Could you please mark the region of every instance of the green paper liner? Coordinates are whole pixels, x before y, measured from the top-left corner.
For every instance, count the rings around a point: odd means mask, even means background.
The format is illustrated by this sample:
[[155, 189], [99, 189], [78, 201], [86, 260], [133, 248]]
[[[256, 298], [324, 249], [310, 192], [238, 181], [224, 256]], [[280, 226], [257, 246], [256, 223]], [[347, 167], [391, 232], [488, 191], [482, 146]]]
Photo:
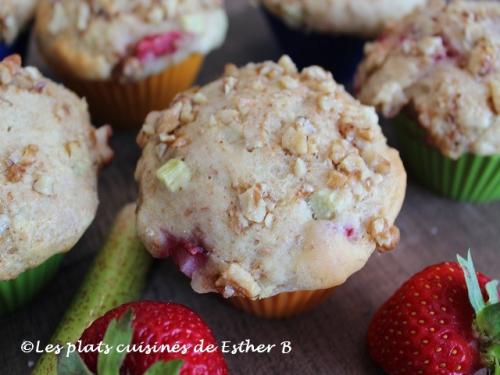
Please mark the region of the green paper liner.
[[485, 203], [500, 200], [500, 155], [482, 156], [468, 153], [455, 160], [443, 155], [440, 151], [426, 142], [425, 137], [425, 131], [419, 127], [415, 122], [404, 115], [400, 115], [395, 120], [396, 124], [395, 128], [401, 148], [401, 156], [409, 172], [424, 185], [441, 195], [461, 202]]
[[30, 300], [50, 281], [57, 271], [65, 254], [56, 254], [41, 264], [20, 274], [17, 278], [10, 280], [0, 281], [0, 315], [10, 312], [20, 307], [25, 304]]

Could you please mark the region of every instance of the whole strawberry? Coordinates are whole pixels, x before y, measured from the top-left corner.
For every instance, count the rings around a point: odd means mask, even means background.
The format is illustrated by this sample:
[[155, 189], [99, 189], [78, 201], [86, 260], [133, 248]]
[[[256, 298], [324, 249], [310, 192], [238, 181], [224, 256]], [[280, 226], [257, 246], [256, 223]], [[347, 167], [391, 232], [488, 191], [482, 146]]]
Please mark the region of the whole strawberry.
[[[79, 344], [80, 356], [86, 366], [92, 373], [103, 374], [119, 374], [114, 371], [108, 370], [110, 366], [118, 367], [120, 374], [134, 375], [153, 374], [165, 375], [170, 374], [195, 375], [226, 375], [228, 371], [224, 358], [217, 347], [217, 343], [208, 327], [197, 314], [185, 306], [177, 304], [148, 301], [142, 301], [125, 304], [110, 311], [90, 325], [82, 334]], [[106, 346], [102, 346], [101, 354], [95, 351], [87, 352], [85, 348], [95, 347], [102, 342], [112, 349], [127, 346], [133, 349], [122, 353], [113, 352], [107, 354], [102, 352]], [[212, 350], [199, 350], [208, 348], [212, 345]], [[118, 359], [112, 358], [121, 355]]]
[[[370, 325], [368, 333], [368, 346], [371, 357], [389, 374], [471, 374], [484, 367], [500, 372], [500, 307], [497, 288], [498, 283], [481, 274], [476, 274], [470, 255], [467, 261], [459, 257], [459, 263], [444, 263], [431, 266], [413, 276], [377, 311]], [[483, 298], [487, 288], [490, 301], [486, 304]]]

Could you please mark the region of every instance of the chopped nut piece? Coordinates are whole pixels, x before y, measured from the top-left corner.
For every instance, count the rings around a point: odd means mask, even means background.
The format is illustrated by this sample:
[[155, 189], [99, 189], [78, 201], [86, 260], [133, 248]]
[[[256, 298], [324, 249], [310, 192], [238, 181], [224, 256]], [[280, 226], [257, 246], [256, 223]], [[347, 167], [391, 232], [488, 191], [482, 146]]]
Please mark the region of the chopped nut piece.
[[386, 219], [381, 217], [379, 217], [374, 219], [370, 222], [368, 227], [368, 231], [373, 238], [377, 244], [379, 251], [388, 251], [394, 249], [398, 243], [400, 237], [398, 228], [396, 226], [390, 225]]
[[223, 109], [217, 113], [217, 116], [221, 122], [227, 125], [231, 123], [237, 119], [239, 115], [238, 111], [234, 109]]
[[76, 141], [72, 141], [65, 143], [64, 147], [67, 154], [70, 158], [75, 156], [76, 154], [77, 156], [80, 151], [80, 142], [75, 140]]
[[258, 185], [254, 185], [243, 193], [239, 195], [239, 201], [241, 210], [244, 216], [249, 220], [253, 222], [260, 223], [263, 221], [267, 213], [266, 208], [266, 204], [263, 198], [261, 189]]
[[[239, 265], [234, 263], [232, 263], [229, 267], [220, 277], [215, 284], [218, 287], [222, 287], [222, 291], [225, 291], [227, 286], [229, 286], [233, 289], [237, 291], [237, 293], [248, 298], [252, 298], [256, 297], [259, 293], [261, 289], [250, 273]], [[231, 293], [232, 296], [235, 293]]]
[[293, 171], [295, 176], [300, 177], [304, 176], [307, 172], [307, 167], [304, 161], [300, 158], [299, 158], [297, 159], [296, 159], [293, 167]]
[[306, 154], [308, 150], [308, 146], [307, 137], [302, 130], [298, 130], [290, 126], [285, 132], [282, 137], [282, 147], [287, 150], [294, 154], [298, 155], [302, 155]]
[[356, 132], [357, 135], [362, 139], [368, 141], [370, 141], [374, 139], [374, 134], [372, 129], [370, 128], [358, 128]]
[[297, 73], [297, 68], [296, 66], [289, 56], [285, 55], [284, 55], [279, 59], [278, 63], [285, 71], [286, 73], [291, 74]]
[[191, 179], [191, 173], [189, 168], [182, 160], [176, 159], [171, 159], [156, 171], [156, 176], [171, 192], [175, 193], [186, 187], [189, 183]]
[[306, 78], [319, 81], [324, 81], [329, 79], [331, 74], [327, 72], [323, 69], [318, 66], [312, 66], [304, 69], [302, 71], [301, 75], [305, 77]]
[[500, 80], [493, 80], [489, 82], [490, 94], [491, 99], [493, 106], [493, 107], [495, 114], [500, 115]]
[[327, 95], [323, 95], [325, 96], [320, 96], [318, 100], [319, 107], [324, 111], [329, 111], [335, 108], [336, 102], [335, 98], [331, 96]]
[[5, 177], [8, 181], [12, 183], [16, 183], [20, 181], [23, 177], [26, 170], [24, 166], [13, 163], [7, 167], [7, 168], [4, 173]]
[[342, 187], [347, 183], [348, 179], [344, 174], [335, 170], [334, 170], [329, 173], [327, 183], [329, 187], [333, 189], [337, 189]]
[[325, 82], [320, 82], [317, 87], [319, 90], [326, 94], [332, 94], [335, 92], [336, 88], [335, 83], [331, 81], [323, 81]]
[[167, 150], [168, 146], [164, 143], [159, 143], [156, 147], [156, 154], [158, 158], [158, 159], [162, 159], [164, 156]]
[[337, 141], [332, 142], [330, 150], [329, 158], [336, 164], [339, 164], [347, 155], [347, 151], [344, 142], [346, 141], [341, 141], [337, 140]]
[[183, 122], [185, 123], [192, 122], [194, 119], [194, 114], [193, 114], [191, 102], [187, 101], [187, 103], [186, 101], [182, 107], [182, 108], [179, 119]]
[[236, 85], [237, 81], [236, 77], [230, 76], [224, 79], [224, 91], [225, 95], [227, 95], [232, 92]]
[[379, 159], [375, 167], [375, 172], [380, 174], [385, 175], [389, 174], [391, 170], [391, 164], [387, 159], [383, 158], [379, 158]]
[[165, 143], [171, 143], [175, 141], [177, 137], [174, 135], [173, 134], [161, 133], [160, 135], [159, 133], [159, 138], [160, 142]]
[[265, 227], [270, 228], [272, 227], [274, 220], [274, 215], [270, 213], [268, 213], [265, 218], [264, 221], [264, 223]]
[[36, 157], [39, 149], [37, 145], [29, 144], [24, 148], [22, 156], [20, 160], [19, 161], [20, 164], [24, 166], [28, 166], [32, 164], [36, 161]]
[[193, 97], [193, 102], [196, 104], [203, 104], [207, 102], [208, 100], [208, 98], [201, 92], [197, 92]]
[[349, 175], [352, 175], [363, 180], [369, 177], [370, 173], [364, 161], [360, 156], [354, 154], [350, 154], [344, 158], [339, 164], [339, 169], [343, 171]]
[[224, 75], [227, 76], [236, 76], [238, 73], [238, 68], [236, 65], [232, 64], [226, 64], [224, 70]]
[[79, 31], [83, 31], [87, 28], [90, 16], [90, 8], [88, 4], [84, 2], [79, 4], [78, 11], [77, 27]]
[[281, 88], [286, 89], [296, 89], [299, 85], [299, 81], [289, 76], [283, 76], [279, 81]]

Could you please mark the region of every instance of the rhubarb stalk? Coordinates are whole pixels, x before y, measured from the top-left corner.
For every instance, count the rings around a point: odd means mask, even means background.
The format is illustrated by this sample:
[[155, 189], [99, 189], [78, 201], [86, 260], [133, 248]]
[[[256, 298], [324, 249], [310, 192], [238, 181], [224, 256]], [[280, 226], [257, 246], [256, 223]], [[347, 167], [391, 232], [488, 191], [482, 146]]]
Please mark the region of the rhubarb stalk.
[[[118, 215], [109, 237], [103, 248], [97, 256], [82, 285], [51, 340], [51, 344], [65, 345], [76, 342], [87, 327], [95, 320], [111, 309], [119, 305], [137, 299], [145, 281], [152, 259], [136, 236], [135, 215], [135, 204], [128, 204]], [[57, 356], [53, 353], [45, 353], [41, 357], [31, 375], [57, 375]]]

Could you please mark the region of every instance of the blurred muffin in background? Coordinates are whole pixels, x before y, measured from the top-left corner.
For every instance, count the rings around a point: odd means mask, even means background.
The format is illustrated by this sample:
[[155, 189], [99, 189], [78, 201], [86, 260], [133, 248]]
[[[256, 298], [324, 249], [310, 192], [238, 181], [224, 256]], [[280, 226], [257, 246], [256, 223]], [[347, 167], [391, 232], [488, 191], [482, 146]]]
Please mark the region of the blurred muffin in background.
[[38, 0], [2, 0], [0, 3], [0, 60], [11, 54], [19, 54], [24, 57], [28, 48], [30, 23], [33, 17]]
[[386, 30], [382, 38], [367, 46], [365, 59], [358, 70], [356, 88], [360, 100], [366, 104], [375, 106], [387, 117], [397, 117], [396, 128], [400, 137], [402, 155], [410, 171], [424, 184], [444, 196], [463, 201], [482, 202], [500, 199], [500, 28], [500, 3], [495, 1], [455, 1], [448, 3], [437, 0], [424, 9], [414, 13]]
[[33, 67], [21, 68], [18, 56], [11, 56], [0, 62], [0, 155], [1, 170], [0, 175], [0, 314], [18, 307], [30, 299], [55, 273], [64, 253], [71, 249], [83, 234], [94, 218], [98, 204], [97, 189], [97, 173], [101, 166], [112, 158], [112, 152], [106, 145], [111, 132], [109, 126], [95, 130], [91, 125], [86, 102], [63, 87], [45, 78]]
[[261, 316], [282, 317], [297, 314], [318, 304], [350, 276], [362, 268], [375, 248], [390, 250], [398, 244], [399, 232], [394, 223], [405, 196], [406, 175], [397, 151], [388, 147], [379, 127], [377, 115], [372, 107], [363, 106], [334, 81], [331, 74], [319, 67], [309, 67], [299, 73], [291, 59], [285, 56], [277, 63], [250, 64], [240, 69], [228, 64], [224, 76], [212, 83], [179, 95], [167, 110], [150, 113], [138, 138], [143, 154], [137, 166], [136, 177], [140, 187], [138, 206], [138, 231], [147, 248], [155, 257], [170, 257], [191, 280], [194, 290], [200, 293], [217, 292], [239, 307]]
[[87, 99], [92, 113], [98, 119], [108, 122], [117, 127], [139, 127], [150, 110], [165, 108], [177, 92], [187, 89], [194, 81], [202, 64], [205, 55], [223, 43], [227, 29], [227, 19], [222, 0], [186, 0], [182, 1], [172, 0], [149, 1], [145, 0], [61, 0], [56, 2], [49, 0], [41, 0], [38, 10], [36, 29], [40, 50], [50, 66], [60, 75], [66, 85]]
[[279, 42], [283, 48], [297, 63], [301, 67], [312, 65], [319, 65], [331, 70], [337, 82], [345, 84], [351, 83], [356, 67], [363, 55], [363, 48], [365, 41], [375, 38], [387, 24], [403, 17], [418, 7], [424, 5], [427, 0], [325, 0], [321, 1], [311, 0], [260, 0], [265, 14]]

